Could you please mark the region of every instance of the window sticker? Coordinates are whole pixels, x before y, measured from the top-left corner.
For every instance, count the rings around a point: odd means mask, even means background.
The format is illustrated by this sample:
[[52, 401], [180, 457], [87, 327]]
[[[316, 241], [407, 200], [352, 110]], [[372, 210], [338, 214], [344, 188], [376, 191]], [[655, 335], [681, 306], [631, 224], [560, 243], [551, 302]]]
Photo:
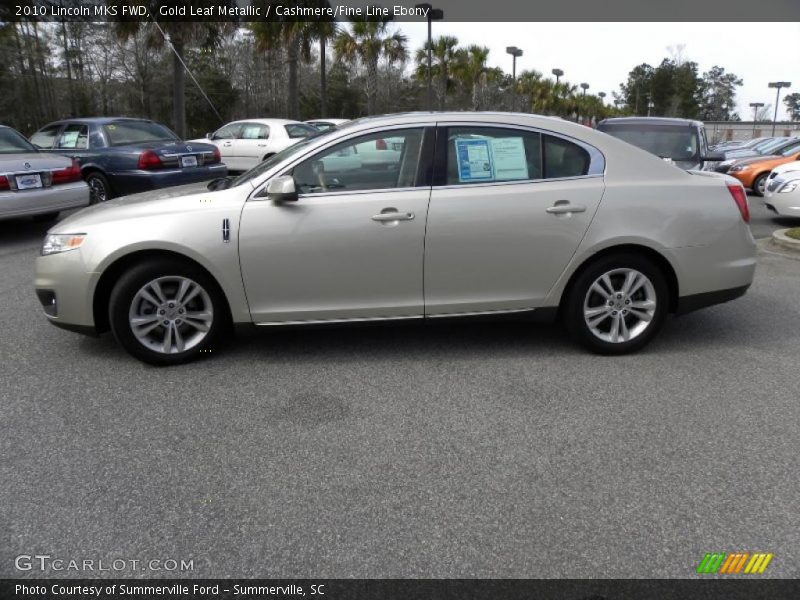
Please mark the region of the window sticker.
[[245, 127], [242, 137], [244, 139], [259, 139], [261, 132], [262, 128], [259, 126], [253, 126], [249, 127]]
[[491, 139], [490, 144], [490, 149], [494, 173], [494, 179], [502, 181], [507, 180], [528, 179], [529, 177], [524, 143], [522, 137], [505, 137]]
[[491, 181], [493, 178], [493, 172], [490, 153], [489, 139], [456, 139], [455, 141], [458, 166], [459, 182], [486, 181]]
[[79, 131], [67, 131], [62, 134], [59, 144], [59, 147], [64, 148], [75, 148], [78, 139]]

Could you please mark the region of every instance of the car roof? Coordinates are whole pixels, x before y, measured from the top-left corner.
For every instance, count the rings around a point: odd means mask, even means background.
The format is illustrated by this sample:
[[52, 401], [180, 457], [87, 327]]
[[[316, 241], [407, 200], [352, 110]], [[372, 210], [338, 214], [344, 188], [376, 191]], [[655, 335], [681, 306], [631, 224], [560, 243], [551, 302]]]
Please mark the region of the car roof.
[[669, 126], [680, 126], [703, 127], [703, 122], [697, 120], [678, 118], [654, 117], [618, 117], [605, 119], [600, 122], [598, 126], [605, 124], [645, 124]]
[[253, 123], [276, 126], [292, 124], [302, 124], [300, 121], [288, 119], [274, 118], [254, 118], [250, 119], [242, 119], [230, 122], [227, 125], [242, 123]]
[[62, 119], [49, 123], [48, 126], [51, 125], [65, 123], [71, 123], [94, 124], [102, 125], [114, 122], [125, 121], [148, 122], [156, 122], [151, 119], [130, 117], [118, 117], [107, 116], [103, 117], [92, 117], [70, 118]]

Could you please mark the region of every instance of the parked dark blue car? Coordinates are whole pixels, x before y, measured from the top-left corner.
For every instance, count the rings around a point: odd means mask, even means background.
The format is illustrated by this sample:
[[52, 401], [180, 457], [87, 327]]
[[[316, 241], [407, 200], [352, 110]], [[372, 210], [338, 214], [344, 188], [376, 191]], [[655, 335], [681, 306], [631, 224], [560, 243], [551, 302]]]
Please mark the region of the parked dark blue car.
[[61, 120], [47, 125], [31, 136], [30, 141], [41, 150], [69, 156], [79, 160], [83, 177], [90, 187], [92, 203], [102, 202], [114, 196], [125, 195], [143, 191], [219, 178], [227, 176], [227, 167], [221, 163], [220, 153], [216, 145], [201, 143], [185, 143], [166, 127], [150, 120], [129, 118], [104, 117]]

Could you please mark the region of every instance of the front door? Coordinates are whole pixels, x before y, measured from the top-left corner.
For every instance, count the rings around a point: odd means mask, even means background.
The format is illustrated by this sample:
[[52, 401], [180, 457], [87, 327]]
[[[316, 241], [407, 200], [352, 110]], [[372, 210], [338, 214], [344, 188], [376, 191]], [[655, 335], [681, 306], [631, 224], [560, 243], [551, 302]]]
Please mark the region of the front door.
[[425, 261], [425, 299], [427, 316], [524, 309], [540, 306], [576, 251], [596, 211], [604, 190], [602, 166], [596, 176], [598, 158], [587, 148], [565, 138], [536, 131], [502, 127], [453, 126], [439, 129], [437, 153], [447, 159], [437, 161], [441, 168], [432, 190], [427, 229]]
[[420, 168], [424, 128], [392, 129], [392, 135], [403, 139], [403, 157], [393, 169], [378, 170], [354, 168], [352, 162], [338, 160], [341, 155], [353, 156], [355, 145], [380, 138], [385, 132], [362, 135], [321, 150], [291, 169], [300, 197], [297, 202], [277, 204], [263, 198], [250, 198], [241, 215], [240, 240], [240, 262], [248, 300], [254, 323], [274, 323], [423, 317], [423, 265], [425, 230], [430, 188]]

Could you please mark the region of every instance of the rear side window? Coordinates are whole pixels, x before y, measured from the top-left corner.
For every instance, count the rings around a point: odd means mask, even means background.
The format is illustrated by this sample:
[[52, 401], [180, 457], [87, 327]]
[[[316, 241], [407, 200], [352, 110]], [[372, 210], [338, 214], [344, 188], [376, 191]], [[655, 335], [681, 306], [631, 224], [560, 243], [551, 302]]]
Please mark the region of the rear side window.
[[306, 124], [296, 123], [298, 124], [290, 124], [285, 126], [285, 130], [290, 138], [304, 138], [317, 133], [321, 130]]
[[56, 136], [61, 127], [61, 124], [56, 124], [54, 125], [50, 125], [43, 128], [34, 134], [31, 138], [31, 143], [40, 148], [45, 149], [51, 149], [54, 145]]
[[590, 157], [588, 152], [579, 145], [558, 137], [544, 135], [544, 178], [556, 178], [575, 177], [587, 175], [590, 164]]
[[591, 162], [589, 153], [582, 146], [561, 138], [536, 132], [504, 128], [478, 127], [452, 127], [448, 129], [447, 146], [447, 162], [446, 185], [535, 180], [583, 176], [588, 174]]

